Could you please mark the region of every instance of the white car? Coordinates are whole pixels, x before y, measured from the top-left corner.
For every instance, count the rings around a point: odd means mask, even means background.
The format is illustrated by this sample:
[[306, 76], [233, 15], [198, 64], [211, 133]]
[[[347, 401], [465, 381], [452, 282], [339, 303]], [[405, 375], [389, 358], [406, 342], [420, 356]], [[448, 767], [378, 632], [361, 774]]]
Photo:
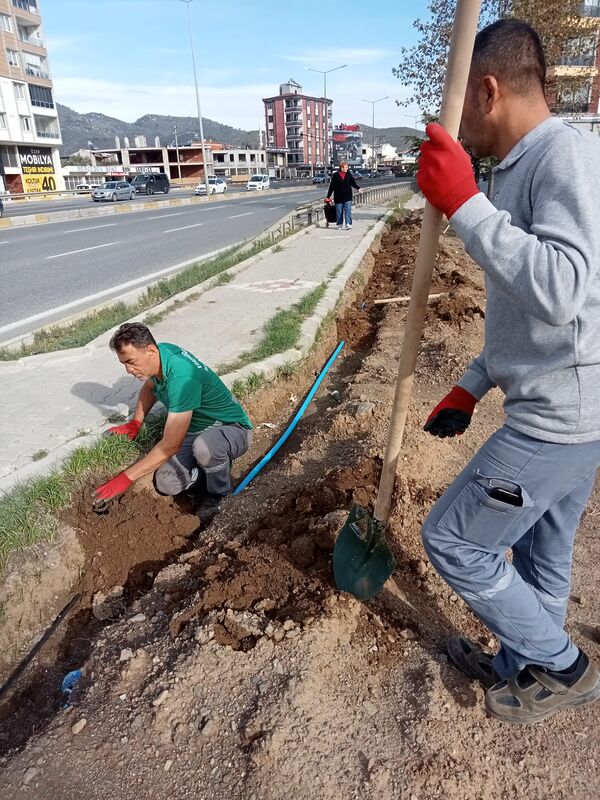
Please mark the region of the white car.
[[[208, 177], [209, 193], [211, 194], [225, 193], [227, 190], [227, 185], [224, 179], [216, 177]], [[206, 194], [206, 186], [204, 182], [200, 182], [195, 189], [195, 195], [199, 195]]]
[[264, 190], [270, 188], [270, 180], [269, 176], [265, 175], [255, 175], [250, 178], [247, 184], [247, 190]]

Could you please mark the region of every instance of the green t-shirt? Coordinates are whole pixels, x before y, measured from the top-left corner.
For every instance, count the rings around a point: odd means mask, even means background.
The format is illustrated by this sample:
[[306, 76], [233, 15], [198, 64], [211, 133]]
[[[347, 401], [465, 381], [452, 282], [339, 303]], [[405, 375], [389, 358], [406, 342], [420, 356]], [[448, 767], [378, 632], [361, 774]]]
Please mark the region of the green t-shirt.
[[251, 429], [252, 425], [245, 411], [216, 373], [190, 353], [176, 345], [161, 342], [158, 346], [160, 356], [163, 379], [152, 378], [155, 397], [164, 405], [168, 412], [178, 413], [188, 411], [193, 411], [188, 433], [196, 433], [203, 430], [217, 422], [228, 424], [238, 423], [246, 428]]

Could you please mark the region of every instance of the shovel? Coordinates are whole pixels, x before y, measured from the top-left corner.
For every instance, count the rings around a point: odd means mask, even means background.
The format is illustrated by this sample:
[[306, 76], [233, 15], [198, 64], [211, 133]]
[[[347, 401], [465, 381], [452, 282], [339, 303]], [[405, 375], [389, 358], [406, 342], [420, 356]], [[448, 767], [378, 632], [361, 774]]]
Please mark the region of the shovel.
[[[387, 444], [373, 518], [361, 507], [354, 505], [336, 541], [333, 556], [334, 577], [338, 587], [362, 600], [368, 600], [381, 589], [394, 570], [396, 562], [385, 535], [406, 420], [434, 265], [442, 223], [442, 214], [427, 202], [425, 208], [398, 372]], [[458, 0], [454, 21], [439, 122], [455, 139], [458, 132], [481, 4], [479, 0]]]

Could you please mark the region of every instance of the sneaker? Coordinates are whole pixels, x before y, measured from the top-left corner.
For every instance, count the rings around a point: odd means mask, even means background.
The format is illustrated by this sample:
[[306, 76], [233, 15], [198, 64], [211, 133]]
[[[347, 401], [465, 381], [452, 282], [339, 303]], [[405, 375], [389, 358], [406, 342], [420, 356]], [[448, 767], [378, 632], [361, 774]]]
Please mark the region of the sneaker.
[[583, 651], [580, 651], [579, 656], [569, 670], [561, 671], [550, 671], [534, 666], [529, 666], [508, 680], [501, 681], [486, 691], [485, 704], [487, 712], [499, 720], [521, 724], [532, 724], [543, 720], [563, 708], [571, 708], [592, 703], [600, 698], [600, 674]]
[[219, 512], [221, 503], [225, 496], [207, 494], [202, 503], [197, 513], [199, 519], [205, 527], [210, 523]]
[[338, 230], [342, 230], [343, 229], [341, 225], [336, 225], [336, 229]]

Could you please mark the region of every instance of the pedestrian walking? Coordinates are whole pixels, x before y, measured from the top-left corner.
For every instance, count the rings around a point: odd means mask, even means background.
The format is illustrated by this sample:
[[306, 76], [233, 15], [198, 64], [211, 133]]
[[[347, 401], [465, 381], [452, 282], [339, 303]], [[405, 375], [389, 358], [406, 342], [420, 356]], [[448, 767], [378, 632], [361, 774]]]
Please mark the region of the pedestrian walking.
[[433, 566], [500, 641], [499, 651], [492, 656], [464, 637], [449, 639], [448, 652], [453, 663], [488, 686], [485, 703], [489, 714], [507, 722], [534, 723], [563, 708], [584, 705], [600, 698], [600, 673], [565, 630], [574, 537], [600, 465], [600, 418], [597, 399], [600, 392], [600, 226], [596, 223], [600, 197], [600, 143], [596, 137], [550, 115], [545, 96], [546, 63], [539, 35], [528, 24], [515, 19], [499, 21], [482, 30], [476, 37], [461, 125], [462, 140], [475, 157], [496, 156], [494, 203], [478, 190], [469, 154], [437, 124], [428, 125], [416, 180], [425, 197], [446, 216], [467, 250], [484, 272], [487, 298], [484, 348], [447, 396], [432, 410], [424, 429], [443, 438], [465, 432], [478, 401], [495, 386], [504, 393], [505, 424], [494, 433], [436, 503], [423, 524], [423, 542]]
[[333, 198], [336, 209], [336, 224], [338, 230], [349, 230], [352, 226], [352, 210], [353, 188], [360, 192], [361, 190], [354, 177], [349, 170], [348, 163], [343, 161], [339, 165], [339, 170], [332, 175], [327, 195], [328, 200], [333, 194]]
[[149, 329], [141, 323], [124, 323], [112, 336], [110, 346], [127, 372], [143, 382], [133, 417], [129, 422], [109, 429], [108, 433], [135, 439], [146, 416], [158, 400], [164, 405], [167, 415], [162, 438], [149, 453], [96, 490], [97, 499], [108, 500], [126, 491], [134, 481], [154, 472], [154, 485], [159, 493], [172, 496], [185, 492], [193, 493], [201, 503], [198, 516], [202, 522], [208, 522], [216, 515], [222, 499], [231, 492], [231, 463], [247, 451], [252, 441], [252, 425], [244, 409], [217, 375], [188, 351], [174, 344], [162, 343], [157, 344]]
[[4, 208], [4, 203], [2, 197], [0, 197], [0, 218], [4, 217], [3, 216]]

